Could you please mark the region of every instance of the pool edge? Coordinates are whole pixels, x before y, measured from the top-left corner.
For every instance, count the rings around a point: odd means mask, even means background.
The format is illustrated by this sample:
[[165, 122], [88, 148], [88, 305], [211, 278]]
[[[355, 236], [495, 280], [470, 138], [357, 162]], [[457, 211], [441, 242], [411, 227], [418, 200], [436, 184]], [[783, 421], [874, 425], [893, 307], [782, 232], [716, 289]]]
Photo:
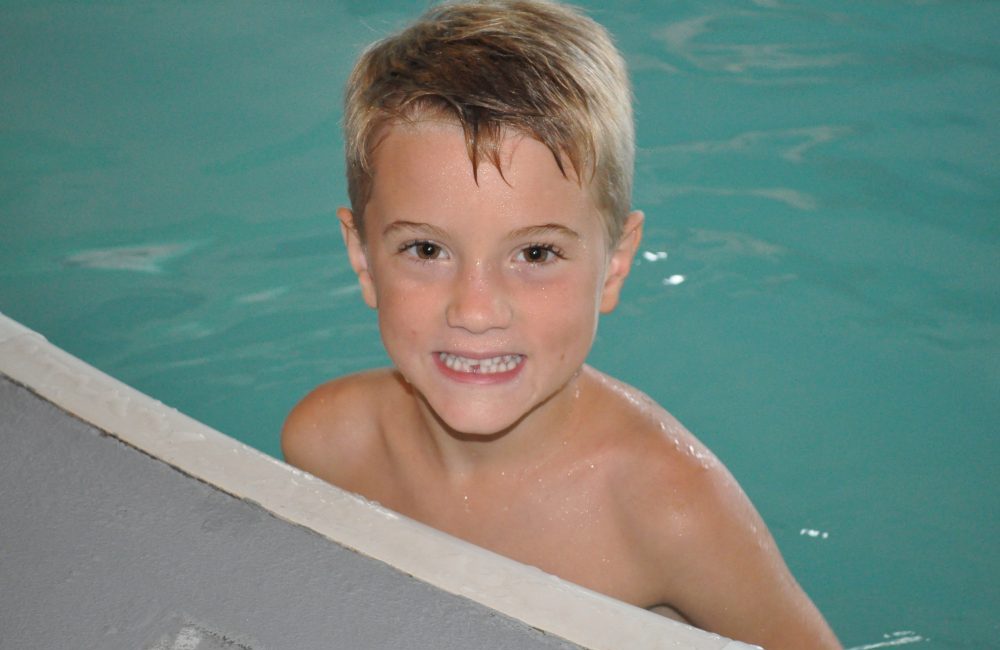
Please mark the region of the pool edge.
[[0, 371], [68, 412], [194, 478], [240, 498], [258, 504], [278, 518], [309, 529], [338, 544], [378, 560], [437, 588], [469, 599], [539, 629], [593, 650], [621, 648], [648, 649], [735, 650], [751, 647], [664, 618], [588, 590], [437, 531], [328, 484], [248, 446], [177, 411], [102, 372], [47, 341], [43, 336], [0, 313]]

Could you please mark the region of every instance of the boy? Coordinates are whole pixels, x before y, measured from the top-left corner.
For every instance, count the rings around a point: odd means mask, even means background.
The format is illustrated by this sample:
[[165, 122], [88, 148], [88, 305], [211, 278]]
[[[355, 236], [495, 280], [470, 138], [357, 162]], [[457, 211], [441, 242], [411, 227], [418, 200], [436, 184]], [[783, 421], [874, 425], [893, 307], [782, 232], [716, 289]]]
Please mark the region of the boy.
[[431, 526], [605, 594], [771, 650], [840, 647], [830, 629], [789, 573], [763, 522], [722, 464], [671, 416], [641, 393], [585, 365], [600, 314], [613, 310], [641, 239], [643, 214], [629, 210], [634, 147], [629, 84], [622, 59], [602, 27], [563, 5], [510, 1], [445, 5], [431, 10], [407, 30], [373, 45], [359, 58], [347, 88], [345, 128], [351, 208], [337, 211], [350, 260], [368, 305], [377, 310], [381, 335], [394, 367], [337, 379], [316, 389], [293, 410], [282, 433], [282, 449], [289, 463]]

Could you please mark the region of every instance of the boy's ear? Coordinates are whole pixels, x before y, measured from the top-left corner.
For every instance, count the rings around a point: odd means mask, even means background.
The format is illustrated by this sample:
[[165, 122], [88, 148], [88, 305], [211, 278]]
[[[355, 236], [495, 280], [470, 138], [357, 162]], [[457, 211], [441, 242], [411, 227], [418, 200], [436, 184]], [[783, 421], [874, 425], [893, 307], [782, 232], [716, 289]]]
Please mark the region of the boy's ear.
[[368, 264], [367, 251], [361, 240], [360, 234], [355, 224], [353, 212], [344, 206], [337, 209], [337, 216], [340, 222], [342, 235], [347, 249], [350, 263], [359, 280], [364, 300], [369, 307], [377, 310], [377, 298], [373, 280]]
[[641, 211], [631, 211], [628, 216], [622, 230], [622, 234], [616, 246], [611, 252], [601, 294], [600, 307], [600, 313], [609, 313], [617, 306], [622, 286], [631, 269], [634, 257], [641, 241], [643, 229], [644, 215]]

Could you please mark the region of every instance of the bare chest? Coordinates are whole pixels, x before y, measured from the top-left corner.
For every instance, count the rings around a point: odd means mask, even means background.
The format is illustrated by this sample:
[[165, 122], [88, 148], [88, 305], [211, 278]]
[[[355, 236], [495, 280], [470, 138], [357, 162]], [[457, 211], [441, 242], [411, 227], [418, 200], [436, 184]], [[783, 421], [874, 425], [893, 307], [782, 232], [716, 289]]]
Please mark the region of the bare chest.
[[624, 528], [614, 505], [596, 484], [580, 480], [556, 483], [536, 480], [533, 484], [499, 483], [462, 491], [440, 485], [433, 489], [428, 484], [418, 493], [411, 490], [386, 505], [410, 517], [477, 545], [582, 586], [641, 607], [656, 605], [657, 585], [648, 584], [650, 572], [643, 568], [628, 530]]

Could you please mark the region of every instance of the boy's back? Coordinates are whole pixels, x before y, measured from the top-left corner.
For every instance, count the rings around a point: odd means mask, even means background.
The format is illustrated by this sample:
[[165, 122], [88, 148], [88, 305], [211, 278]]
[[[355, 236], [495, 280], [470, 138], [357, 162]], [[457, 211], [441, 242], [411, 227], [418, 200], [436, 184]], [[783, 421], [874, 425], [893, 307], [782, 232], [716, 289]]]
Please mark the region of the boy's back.
[[613, 310], [641, 239], [643, 216], [629, 210], [632, 156], [631, 113], [623, 64], [601, 27], [567, 9], [546, 3], [503, 2], [445, 6], [408, 30], [371, 48], [362, 57], [349, 84], [347, 106], [348, 176], [353, 210], [338, 210], [351, 264], [367, 303], [378, 311], [381, 336], [395, 367], [337, 379], [316, 389], [290, 414], [281, 442], [290, 463], [443, 531], [638, 606], [677, 615], [714, 632], [774, 648], [839, 648], [834, 637], [789, 573], [762, 521], [725, 468], [668, 413], [637, 391], [585, 365], [600, 314]]

